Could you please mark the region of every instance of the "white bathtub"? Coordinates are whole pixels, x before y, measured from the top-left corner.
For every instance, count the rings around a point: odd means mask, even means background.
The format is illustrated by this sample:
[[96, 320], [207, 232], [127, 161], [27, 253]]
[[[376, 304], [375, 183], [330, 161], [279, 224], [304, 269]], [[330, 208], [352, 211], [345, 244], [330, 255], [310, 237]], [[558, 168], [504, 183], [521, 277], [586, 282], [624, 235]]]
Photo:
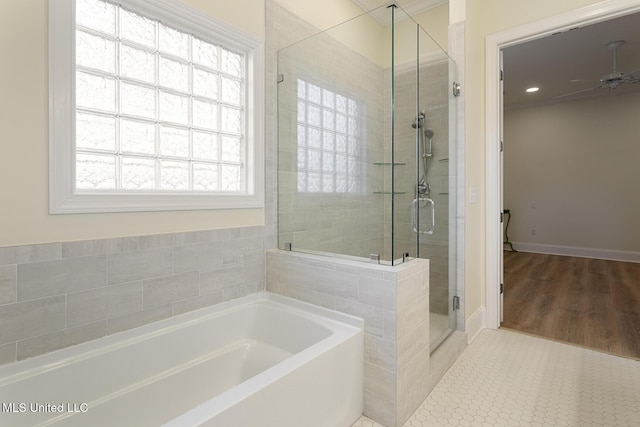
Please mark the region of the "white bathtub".
[[301, 426], [348, 427], [362, 414], [363, 321], [359, 319], [270, 293], [258, 293], [236, 300], [188, 313], [121, 333], [8, 365], [0, 367], [0, 426], [142, 426], [297, 427]]

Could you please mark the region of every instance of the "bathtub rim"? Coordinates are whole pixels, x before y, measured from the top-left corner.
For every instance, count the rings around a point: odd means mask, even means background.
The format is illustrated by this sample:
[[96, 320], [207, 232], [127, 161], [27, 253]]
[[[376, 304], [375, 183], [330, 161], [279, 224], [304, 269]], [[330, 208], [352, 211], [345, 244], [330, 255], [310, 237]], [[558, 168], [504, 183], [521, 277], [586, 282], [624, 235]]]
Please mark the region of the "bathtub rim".
[[[253, 305], [268, 304], [281, 309], [293, 310], [295, 314], [309, 319], [313, 321], [320, 317], [329, 322], [357, 329], [364, 330], [364, 319], [267, 291], [260, 291], [238, 298], [183, 313], [133, 328], [104, 336], [99, 338], [5, 365], [0, 365], [0, 388], [25, 379], [42, 374], [55, 369], [123, 348], [130, 345], [144, 341], [221, 316], [225, 313]], [[305, 352], [319, 344], [317, 342], [292, 356]], [[333, 338], [333, 335], [320, 342]]]

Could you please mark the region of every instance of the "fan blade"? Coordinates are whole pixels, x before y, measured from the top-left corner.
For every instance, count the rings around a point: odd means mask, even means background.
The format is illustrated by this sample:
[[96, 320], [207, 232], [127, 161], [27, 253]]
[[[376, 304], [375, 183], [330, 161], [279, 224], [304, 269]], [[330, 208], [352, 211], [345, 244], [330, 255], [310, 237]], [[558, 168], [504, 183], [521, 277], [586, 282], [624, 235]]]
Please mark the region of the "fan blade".
[[595, 80], [577, 79], [573, 79], [568, 82], [573, 83], [594, 83], [598, 82]]
[[586, 89], [584, 89], [567, 93], [562, 95], [557, 96], [553, 99], [560, 99], [572, 96], [577, 95], [591, 91], [602, 88], [600, 87], [602, 86], [597, 86]]
[[[637, 69], [626, 74], [627, 76], [631, 76], [635, 79], [640, 79], [640, 68]], [[638, 73], [637, 75], [635, 74]]]

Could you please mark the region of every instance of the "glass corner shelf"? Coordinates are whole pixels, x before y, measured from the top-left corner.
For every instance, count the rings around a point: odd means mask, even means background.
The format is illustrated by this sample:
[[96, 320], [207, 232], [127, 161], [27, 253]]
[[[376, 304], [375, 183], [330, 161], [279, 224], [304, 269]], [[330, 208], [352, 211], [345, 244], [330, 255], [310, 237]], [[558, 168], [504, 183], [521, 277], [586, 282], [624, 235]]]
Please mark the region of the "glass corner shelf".
[[390, 195], [394, 194], [398, 195], [407, 194], [406, 192], [400, 192], [382, 191], [374, 191], [373, 194], [386, 194]]

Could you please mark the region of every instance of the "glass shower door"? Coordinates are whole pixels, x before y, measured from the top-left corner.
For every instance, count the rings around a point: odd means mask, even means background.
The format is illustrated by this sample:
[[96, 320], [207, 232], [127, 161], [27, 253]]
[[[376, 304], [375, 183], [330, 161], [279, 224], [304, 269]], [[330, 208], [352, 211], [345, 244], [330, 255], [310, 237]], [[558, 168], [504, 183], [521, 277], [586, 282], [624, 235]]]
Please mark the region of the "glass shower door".
[[417, 60], [415, 66], [402, 73], [396, 73], [396, 84], [401, 86], [414, 80], [416, 97], [406, 104], [396, 103], [396, 117], [403, 117], [405, 121], [397, 120], [397, 126], [408, 133], [406, 138], [411, 142], [413, 153], [411, 171], [405, 172], [413, 177], [412, 187], [406, 189], [410, 197], [403, 203], [409, 212], [406, 219], [408, 225], [399, 228], [398, 240], [410, 241], [415, 249], [415, 256], [430, 260], [429, 290], [430, 294], [430, 339], [432, 352], [456, 327], [456, 260], [455, 256], [456, 228], [455, 162], [449, 159], [455, 159], [455, 107], [456, 103], [453, 87], [455, 80], [455, 64], [421, 27], [417, 25]]

